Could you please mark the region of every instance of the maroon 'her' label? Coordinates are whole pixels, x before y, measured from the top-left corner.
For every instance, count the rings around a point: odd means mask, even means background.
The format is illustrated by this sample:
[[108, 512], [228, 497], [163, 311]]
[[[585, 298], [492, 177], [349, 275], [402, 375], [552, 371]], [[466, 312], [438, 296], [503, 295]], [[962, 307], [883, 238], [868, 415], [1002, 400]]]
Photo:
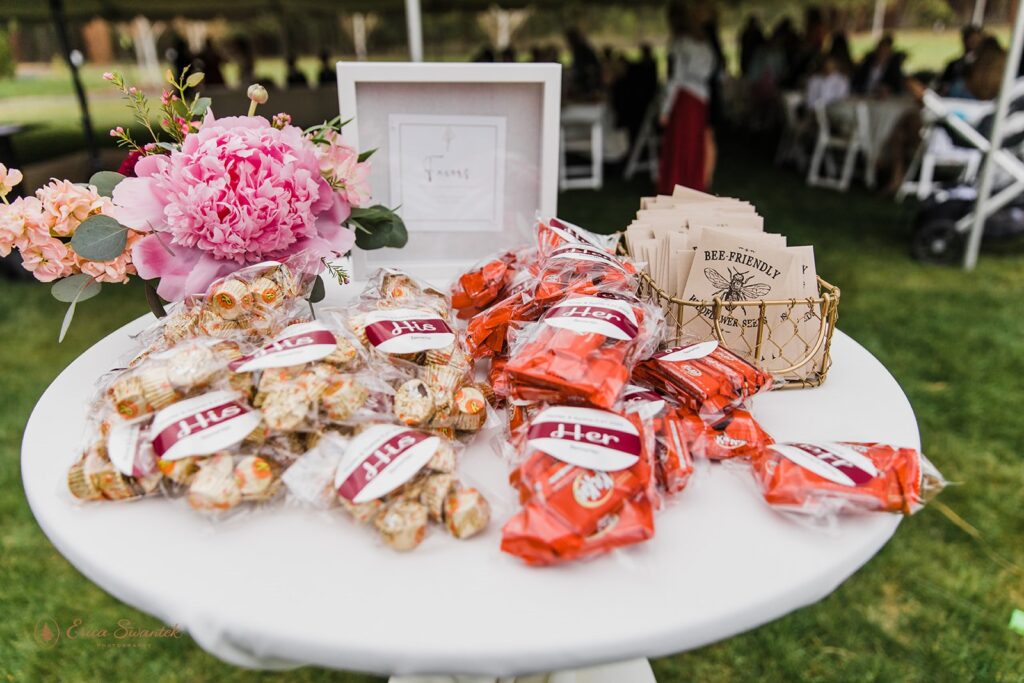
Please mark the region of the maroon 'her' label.
[[589, 469], [608, 471], [616, 471], [630, 467], [638, 461], [642, 450], [639, 431], [631, 421], [620, 415], [606, 411], [582, 407], [554, 406], [544, 410], [531, 420], [527, 438], [530, 446], [562, 461]]
[[841, 485], [852, 487], [864, 486], [880, 474], [871, 459], [847, 445], [840, 443], [780, 443], [770, 446], [771, 449], [798, 465], [828, 480]]

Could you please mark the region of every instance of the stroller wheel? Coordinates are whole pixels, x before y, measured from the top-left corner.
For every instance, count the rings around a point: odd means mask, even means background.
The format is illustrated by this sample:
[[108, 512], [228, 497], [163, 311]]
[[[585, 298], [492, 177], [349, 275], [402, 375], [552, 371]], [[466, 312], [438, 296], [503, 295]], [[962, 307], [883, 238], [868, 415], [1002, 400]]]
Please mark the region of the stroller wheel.
[[946, 219], [938, 219], [921, 224], [914, 233], [912, 245], [912, 254], [914, 258], [922, 262], [948, 265], [956, 262], [961, 258], [963, 247], [963, 238], [956, 230], [954, 221]]

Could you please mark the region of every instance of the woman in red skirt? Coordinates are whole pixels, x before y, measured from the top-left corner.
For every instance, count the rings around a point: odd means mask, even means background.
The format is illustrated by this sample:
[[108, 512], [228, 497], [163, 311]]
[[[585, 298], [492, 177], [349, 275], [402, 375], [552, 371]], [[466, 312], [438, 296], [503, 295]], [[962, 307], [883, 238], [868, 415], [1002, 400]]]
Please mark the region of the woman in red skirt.
[[709, 120], [710, 100], [720, 66], [720, 61], [708, 36], [706, 25], [708, 17], [703, 6], [677, 2], [669, 6], [669, 20], [673, 38], [669, 50], [669, 76], [660, 117], [662, 132], [658, 181], [658, 192], [670, 195], [677, 184], [703, 191], [709, 186], [713, 171], [716, 147]]

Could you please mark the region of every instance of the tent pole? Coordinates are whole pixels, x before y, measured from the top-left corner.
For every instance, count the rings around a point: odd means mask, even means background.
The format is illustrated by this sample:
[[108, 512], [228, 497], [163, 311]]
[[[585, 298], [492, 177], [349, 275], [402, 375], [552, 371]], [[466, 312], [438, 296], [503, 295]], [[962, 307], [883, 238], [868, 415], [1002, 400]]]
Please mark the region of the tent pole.
[[985, 155], [977, 197], [974, 208], [973, 224], [970, 231], [964, 255], [963, 267], [970, 272], [976, 267], [986, 217], [985, 208], [991, 193], [995, 170], [994, 155], [1002, 148], [1003, 127], [1009, 107], [1011, 94], [1021, 60], [1021, 52], [1024, 47], [1024, 11], [1017, 11], [1011, 43], [1007, 57], [1001, 86], [997, 99], [989, 149]]
[[87, 98], [81, 80], [78, 66], [72, 58], [70, 41], [63, 0], [50, 0], [51, 15], [63, 56], [70, 70], [74, 88], [80, 109], [83, 130], [90, 170], [94, 172], [99, 170], [99, 158]]
[[984, 17], [987, 3], [986, 0], [975, 0], [971, 23], [975, 26], [982, 26], [984, 23]]
[[884, 26], [886, 4], [886, 0], [876, 0], [875, 2], [872, 23], [872, 29], [871, 33], [872, 37], [877, 39], [882, 33]]
[[421, 14], [421, 5], [420, 0], [405, 0], [408, 40], [410, 56], [410, 61], [417, 62], [423, 62], [423, 40]]

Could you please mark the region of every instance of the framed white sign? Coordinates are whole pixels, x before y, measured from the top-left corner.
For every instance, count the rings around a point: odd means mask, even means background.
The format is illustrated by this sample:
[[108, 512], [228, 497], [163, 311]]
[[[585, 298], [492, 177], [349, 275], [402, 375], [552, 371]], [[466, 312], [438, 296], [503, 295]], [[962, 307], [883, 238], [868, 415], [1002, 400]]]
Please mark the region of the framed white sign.
[[506, 145], [506, 116], [451, 116], [392, 114], [389, 118], [389, 160], [391, 200], [402, 209], [401, 213], [408, 228], [415, 232], [474, 231], [501, 232], [504, 216]]
[[561, 67], [556, 64], [476, 64], [339, 62], [337, 66], [341, 120], [351, 120], [343, 129], [343, 137], [358, 150], [377, 149], [371, 160], [372, 202], [398, 208], [410, 234], [406, 248], [354, 252], [355, 277], [362, 278], [380, 266], [400, 267], [437, 282], [452, 278], [469, 265], [499, 250], [516, 247], [528, 241], [536, 212], [556, 215]]

